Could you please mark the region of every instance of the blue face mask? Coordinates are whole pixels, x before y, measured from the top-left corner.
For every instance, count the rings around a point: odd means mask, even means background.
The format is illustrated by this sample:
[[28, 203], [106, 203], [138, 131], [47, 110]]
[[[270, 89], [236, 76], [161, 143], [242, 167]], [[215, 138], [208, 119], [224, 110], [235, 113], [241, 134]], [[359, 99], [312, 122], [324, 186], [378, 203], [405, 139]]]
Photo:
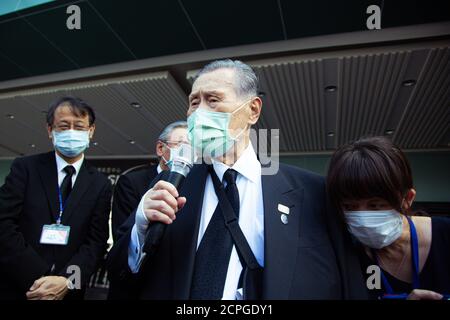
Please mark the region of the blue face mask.
[[67, 157], [72, 158], [77, 156], [84, 152], [89, 146], [89, 131], [73, 130], [65, 130], [60, 132], [56, 131], [52, 131], [53, 137], [53, 143], [55, 148], [62, 154]]

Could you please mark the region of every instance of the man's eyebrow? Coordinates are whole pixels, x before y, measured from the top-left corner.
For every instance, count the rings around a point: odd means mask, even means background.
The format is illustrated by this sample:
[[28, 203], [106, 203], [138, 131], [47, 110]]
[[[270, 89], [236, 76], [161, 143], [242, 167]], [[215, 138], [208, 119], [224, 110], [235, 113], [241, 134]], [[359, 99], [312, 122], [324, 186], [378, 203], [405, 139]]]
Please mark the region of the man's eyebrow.
[[[225, 96], [224, 95], [224, 93], [220, 91], [214, 90], [210, 90], [212, 91], [202, 91], [201, 94], [203, 94], [207, 96], [212, 96], [210, 95], [221, 97]], [[199, 92], [194, 92], [189, 95], [189, 99], [191, 99], [196, 97], [201, 93]]]
[[214, 90], [210, 91], [205, 91], [204, 93], [207, 95], [212, 95], [222, 97], [224, 95], [223, 92], [218, 91]]

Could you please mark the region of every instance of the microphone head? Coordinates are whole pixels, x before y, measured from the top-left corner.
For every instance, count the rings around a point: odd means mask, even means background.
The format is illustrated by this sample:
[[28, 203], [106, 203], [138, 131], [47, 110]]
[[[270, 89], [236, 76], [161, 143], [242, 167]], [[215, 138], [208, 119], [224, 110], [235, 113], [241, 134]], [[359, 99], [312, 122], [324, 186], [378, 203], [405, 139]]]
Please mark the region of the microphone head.
[[179, 147], [171, 149], [172, 165], [170, 171], [179, 173], [186, 177], [192, 168], [195, 161], [195, 153], [193, 149], [190, 144], [182, 143]]

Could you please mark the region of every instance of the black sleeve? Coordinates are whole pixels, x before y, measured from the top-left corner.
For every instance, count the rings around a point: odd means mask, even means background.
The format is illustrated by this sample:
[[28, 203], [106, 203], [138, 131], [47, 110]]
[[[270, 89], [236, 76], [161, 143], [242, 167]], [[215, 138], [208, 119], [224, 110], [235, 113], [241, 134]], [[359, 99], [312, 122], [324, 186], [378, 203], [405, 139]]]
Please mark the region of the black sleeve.
[[352, 242], [350, 235], [347, 230], [344, 221], [339, 212], [331, 203], [331, 202], [326, 194], [326, 199], [324, 199], [326, 220], [328, 225], [328, 230], [335, 253], [340, 272], [342, 288], [342, 299], [351, 299], [364, 300], [369, 299], [367, 288], [365, 286], [365, 281], [363, 276], [360, 262], [358, 258], [357, 251]]
[[19, 230], [18, 222], [23, 208], [26, 192], [28, 180], [28, 172], [25, 164], [22, 159], [16, 159], [11, 166], [11, 170], [5, 181], [5, 183], [0, 189], [0, 269], [3, 272], [2, 277], [7, 277], [13, 281], [21, 291], [26, 292], [30, 288], [34, 281], [44, 275], [50, 268], [46, 262], [25, 240], [22, 234]]
[[432, 232], [433, 240], [432, 238], [433, 243], [434, 241], [438, 242], [443, 245], [443, 248], [447, 248], [450, 247], [450, 216], [433, 216], [432, 219], [433, 230]]
[[[107, 246], [107, 242], [109, 235], [109, 222], [111, 195], [111, 185], [108, 180], [105, 180], [104, 185], [99, 195], [98, 200], [91, 219], [87, 236], [75, 255], [73, 256], [62, 270], [68, 270], [68, 267], [75, 265], [80, 267], [81, 271], [81, 283], [82, 285], [86, 284], [92, 274], [95, 270], [99, 262], [103, 258], [106, 253]], [[72, 274], [65, 272], [59, 274], [66, 277], [68, 277]]]
[[118, 236], [118, 232], [120, 227], [128, 218], [131, 214], [137, 207], [139, 203], [140, 199], [138, 193], [135, 189], [132, 182], [127, 175], [122, 175], [119, 179], [117, 184], [114, 189], [114, 194], [112, 208], [112, 228], [113, 240], [117, 242]]
[[[108, 254], [106, 266], [107, 264], [108, 275], [111, 282], [114, 282], [123, 288], [128, 288], [130, 294], [134, 294], [138, 284], [137, 284], [140, 274], [140, 272], [133, 274], [128, 264], [128, 250], [131, 236], [131, 232], [135, 222], [135, 209], [132, 213], [120, 227], [118, 231], [117, 240], [115, 241], [113, 246]], [[150, 188], [160, 180], [167, 178], [168, 172], [163, 171], [154, 178], [149, 187]]]

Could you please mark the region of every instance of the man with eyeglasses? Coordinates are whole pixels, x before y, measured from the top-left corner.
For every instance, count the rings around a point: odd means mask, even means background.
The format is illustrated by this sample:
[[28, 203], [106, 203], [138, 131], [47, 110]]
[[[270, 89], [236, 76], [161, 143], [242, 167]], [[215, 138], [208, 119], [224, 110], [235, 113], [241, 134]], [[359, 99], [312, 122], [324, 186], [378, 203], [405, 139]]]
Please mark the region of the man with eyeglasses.
[[187, 121], [178, 121], [172, 123], [165, 127], [159, 136], [156, 143], [156, 154], [159, 159], [158, 165], [150, 165], [146, 168], [131, 172], [121, 176], [118, 181], [114, 189], [114, 193], [112, 209], [112, 227], [113, 239], [116, 240], [120, 230], [120, 226], [124, 223], [137, 207], [141, 198], [149, 188], [152, 181], [159, 173], [165, 170], [169, 170], [172, 162], [171, 155], [171, 149], [176, 148], [183, 143], [189, 143], [187, 136]]
[[[165, 170], [169, 170], [172, 163], [172, 150], [184, 143], [188, 144], [187, 129], [187, 121], [178, 121], [172, 123], [165, 127], [159, 136], [156, 143], [156, 151], [159, 161], [157, 165], [150, 165], [143, 169], [127, 173], [120, 177], [114, 189], [114, 194], [112, 208], [112, 230], [114, 242], [125, 230], [120, 228], [134, 211], [137, 207], [142, 197], [148, 190], [154, 178], [160, 173]], [[119, 299], [130, 299], [128, 289], [121, 287], [119, 283], [111, 279], [107, 298], [112, 300]]]
[[47, 115], [47, 125], [48, 135], [54, 146], [54, 151], [15, 159], [9, 174], [0, 190], [0, 299], [59, 300], [64, 298], [83, 299], [85, 285], [99, 262], [106, 252], [108, 233], [108, 221], [110, 210], [111, 184], [105, 176], [99, 172], [84, 159], [84, 153], [95, 131], [95, 113], [87, 103], [78, 98], [67, 96], [59, 99], [50, 105]]

